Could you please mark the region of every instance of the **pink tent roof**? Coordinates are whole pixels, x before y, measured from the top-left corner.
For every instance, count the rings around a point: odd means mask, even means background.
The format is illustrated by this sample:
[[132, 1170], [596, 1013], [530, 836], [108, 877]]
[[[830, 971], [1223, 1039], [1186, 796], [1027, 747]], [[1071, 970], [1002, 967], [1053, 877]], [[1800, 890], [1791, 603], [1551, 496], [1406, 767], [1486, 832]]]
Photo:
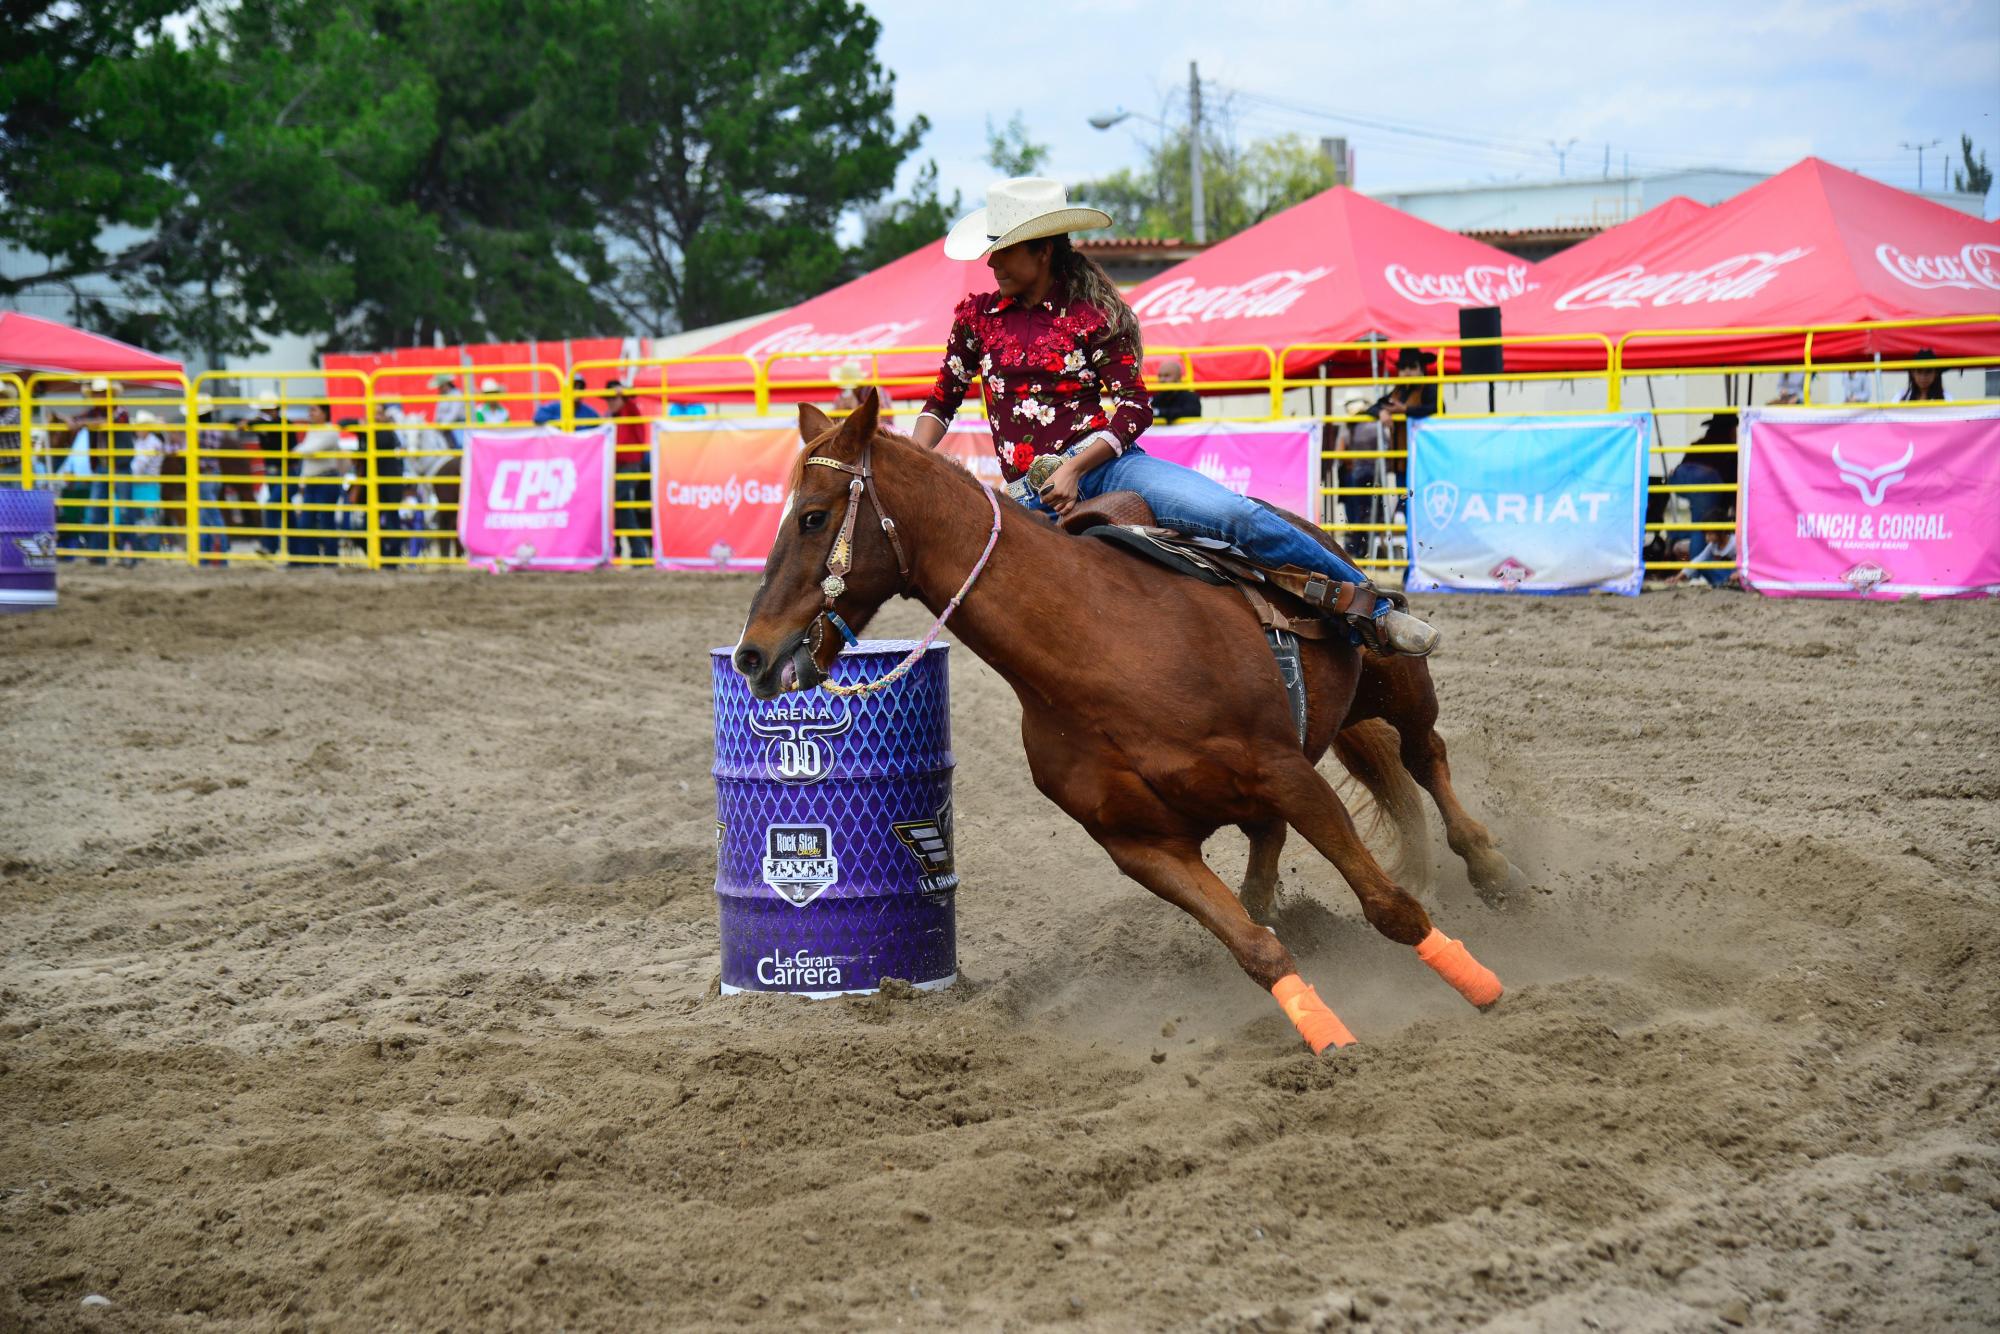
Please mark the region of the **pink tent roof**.
[[[1950, 315], [2000, 314], [2000, 226], [1811, 158], [1705, 212], [1669, 203], [1537, 266], [1534, 289], [1505, 303], [1502, 324], [1508, 334], [1598, 331], [1615, 337], [1633, 330], [1804, 326]], [[1799, 360], [1804, 339], [1793, 335], [1698, 335], [1683, 339], [1647, 339], [1628, 344], [1627, 364], [1663, 366]], [[2000, 324], [1815, 336], [1814, 360], [1930, 348], [1945, 356], [2000, 353]], [[1509, 368], [1583, 365], [1550, 349], [1525, 345], [1506, 348]]]
[[26, 371], [87, 376], [123, 374], [174, 376], [183, 372], [182, 364], [107, 337], [89, 333], [59, 323], [13, 311], [0, 312], [0, 367], [19, 368]]
[[[946, 259], [941, 238], [915, 252], [705, 348], [698, 356], [746, 356], [759, 363], [776, 354], [769, 364], [772, 381], [819, 381], [817, 388], [773, 392], [774, 400], [825, 399], [832, 397], [825, 385], [832, 368], [852, 354], [893, 347], [944, 347], [956, 306], [966, 295], [991, 289], [992, 277], [987, 265]], [[879, 357], [872, 370], [877, 377], [906, 377], [918, 383], [890, 388], [891, 397], [922, 398], [939, 369], [939, 353]], [[726, 384], [743, 385], [750, 379], [747, 362], [667, 366], [664, 374], [669, 392]]]
[[[1148, 349], [1268, 346], [1276, 355], [1292, 344], [1353, 341], [1372, 334], [1395, 340], [1458, 336], [1458, 309], [1497, 304], [1531, 283], [1528, 263], [1468, 237], [1419, 220], [1344, 187], [1335, 187], [1287, 209], [1140, 285], [1127, 295], [1141, 321]], [[1216, 352], [1194, 356], [1197, 380], [1261, 378], [1268, 373], [1269, 360], [1260, 352]], [[1286, 358], [1288, 373], [1299, 374], [1331, 358], [1327, 352], [1300, 352]]]

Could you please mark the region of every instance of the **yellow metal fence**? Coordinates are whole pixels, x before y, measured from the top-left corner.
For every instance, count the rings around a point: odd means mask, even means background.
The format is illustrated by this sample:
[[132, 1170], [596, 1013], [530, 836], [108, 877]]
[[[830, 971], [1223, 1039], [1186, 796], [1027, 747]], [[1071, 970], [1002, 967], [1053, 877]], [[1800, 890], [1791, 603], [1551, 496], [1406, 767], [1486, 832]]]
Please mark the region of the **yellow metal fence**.
[[[531, 365], [203, 374], [199, 377], [0, 375], [0, 482], [55, 492], [61, 554], [75, 559], [392, 568], [460, 563], [456, 531], [463, 432], [533, 429], [537, 411], [566, 430], [591, 417], [627, 429], [615, 475], [614, 524], [618, 565], [649, 565], [652, 465], [635, 461], [651, 422], [698, 400], [705, 412], [766, 414], [802, 399], [832, 404], [844, 386], [796, 370], [800, 361], [861, 360], [866, 383], [908, 398], [932, 378], [896, 370], [942, 354], [942, 348], [912, 347], [746, 357], [694, 357]], [[1387, 423], [1354, 408], [1357, 396], [1372, 404], [1390, 384], [1435, 394], [1438, 416], [1507, 416], [1463, 401], [1465, 388], [1562, 382], [1576, 401], [1535, 415], [1638, 409], [1634, 386], [1647, 386], [1647, 410], [1659, 419], [1733, 416], [1750, 404], [1732, 398], [1656, 406], [1650, 385], [1669, 376], [1685, 381], [1756, 374], [1799, 374], [1808, 405], [1815, 373], [1950, 370], [2000, 364], [1990, 357], [1815, 362], [1813, 338], [1831, 333], [1940, 325], [2000, 325], [1996, 315], [1867, 325], [1631, 333], [1616, 341], [1599, 335], [1304, 344], [1288, 347], [1148, 348], [1147, 369], [1173, 359], [1189, 372], [1185, 386], [1210, 396], [1203, 420], [1317, 422], [1323, 431], [1320, 526], [1344, 539], [1364, 566], [1386, 569], [1404, 564], [1407, 414], [1392, 409]], [[1659, 459], [1645, 531], [1699, 545], [1703, 534], [1733, 529], [1733, 515], [1699, 520], [1665, 512], [1704, 494], [1736, 491], [1734, 482], [1699, 480], [1697, 464], [1736, 452], [1733, 442], [1666, 443], [1656, 429], [1650, 452]], [[1636, 367], [1625, 365], [1625, 349], [1648, 339], [1745, 334], [1803, 336], [1803, 359], [1788, 365]], [[1589, 345], [1604, 363], [1598, 369], [1448, 374], [1449, 354], [1471, 348], [1554, 344]], [[1229, 380], [1198, 378], [1201, 360], [1242, 353], [1263, 359], [1264, 374]], [[604, 393], [576, 388], [578, 377], [608, 369], [636, 386], [616, 416]], [[1424, 374], [1394, 376], [1386, 369], [1405, 346], [1438, 358]], [[1646, 563], [1653, 570], [1727, 569], [1730, 561], [1694, 563], [1670, 549]], [[503, 374], [530, 387], [475, 393], [470, 377]], [[1980, 396], [1910, 405], [1945, 409], [1997, 401]], [[1312, 377], [1287, 375], [1286, 366], [1319, 362]], [[246, 395], [237, 389], [246, 380], [271, 389]]]

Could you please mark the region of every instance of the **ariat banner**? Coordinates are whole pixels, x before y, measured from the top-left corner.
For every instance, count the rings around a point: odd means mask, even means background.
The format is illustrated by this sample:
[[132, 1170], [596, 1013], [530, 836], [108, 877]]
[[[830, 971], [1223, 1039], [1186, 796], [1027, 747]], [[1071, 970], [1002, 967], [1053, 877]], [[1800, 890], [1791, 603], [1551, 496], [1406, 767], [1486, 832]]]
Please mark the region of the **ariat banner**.
[[1979, 596], [2000, 592], [2000, 409], [1899, 409], [1847, 412], [1801, 409], [1759, 409], [1744, 413], [1740, 565], [1746, 584], [1768, 595], [1868, 598]]
[[[656, 565], [675, 570], [761, 570], [776, 535], [800, 442], [795, 420], [788, 417], [663, 421], [656, 432], [654, 514]], [[1316, 512], [1319, 425], [1215, 423], [1154, 428], [1140, 440], [1146, 451], [1204, 473], [1232, 489], [1307, 516]], [[954, 424], [937, 448], [990, 487], [1003, 485], [1002, 472], [985, 421], [975, 418]]]
[[1599, 416], [1418, 421], [1411, 432], [1408, 514], [1410, 564], [1405, 586], [1412, 591], [1469, 591], [1549, 594], [1599, 591], [1637, 595], [1642, 579], [1641, 547], [1650, 420], [1645, 414]]
[[570, 570], [595, 568], [606, 563], [612, 551], [610, 489], [612, 432], [607, 428], [570, 434], [557, 431], [470, 433], [464, 454], [458, 532], [470, 565], [488, 569]]

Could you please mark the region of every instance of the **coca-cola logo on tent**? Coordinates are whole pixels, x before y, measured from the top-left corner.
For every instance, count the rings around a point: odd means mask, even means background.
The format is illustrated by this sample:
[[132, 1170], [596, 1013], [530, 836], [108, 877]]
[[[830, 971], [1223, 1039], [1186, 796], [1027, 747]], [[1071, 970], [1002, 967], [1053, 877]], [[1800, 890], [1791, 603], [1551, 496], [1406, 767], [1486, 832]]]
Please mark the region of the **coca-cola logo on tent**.
[[1411, 303], [1432, 305], [1447, 304], [1461, 307], [1494, 305], [1533, 289], [1537, 285], [1528, 281], [1529, 268], [1526, 264], [1469, 266], [1460, 273], [1417, 273], [1400, 264], [1390, 264], [1384, 268], [1384, 277], [1393, 290]]
[[1937, 254], [1910, 254], [1889, 243], [1878, 245], [1874, 254], [1883, 268], [1905, 285], [1926, 290], [1943, 288], [2000, 290], [2000, 244], [1975, 242], [1966, 245], [1957, 253]]
[[1306, 288], [1334, 271], [1331, 267], [1273, 271], [1238, 284], [1200, 287], [1192, 277], [1176, 279], [1133, 301], [1133, 309], [1143, 323], [1154, 325], [1182, 325], [1196, 320], [1207, 321], [1275, 316], [1286, 312], [1304, 295]]
[[1635, 308], [1642, 305], [1664, 306], [1735, 301], [1750, 298], [1778, 277], [1783, 267], [1813, 252], [1811, 247], [1795, 247], [1779, 252], [1751, 252], [1731, 257], [1699, 269], [1648, 273], [1643, 264], [1631, 264], [1593, 278], [1561, 296], [1553, 303], [1556, 309], [1567, 311], [1606, 308]]
[[886, 321], [853, 330], [821, 333], [809, 322], [790, 325], [776, 330], [744, 349], [744, 354], [754, 359], [776, 354], [795, 355], [817, 353], [835, 354], [844, 352], [863, 351], [894, 345], [903, 337], [921, 326], [922, 321]]

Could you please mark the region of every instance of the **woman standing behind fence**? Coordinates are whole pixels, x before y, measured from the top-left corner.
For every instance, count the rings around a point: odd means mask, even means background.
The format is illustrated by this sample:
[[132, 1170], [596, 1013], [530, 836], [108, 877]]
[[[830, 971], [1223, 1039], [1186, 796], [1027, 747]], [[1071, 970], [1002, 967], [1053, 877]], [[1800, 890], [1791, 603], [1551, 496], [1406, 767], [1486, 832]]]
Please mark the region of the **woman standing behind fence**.
[[295, 527], [306, 535], [293, 541], [294, 552], [315, 563], [337, 556], [336, 517], [331, 507], [339, 503], [345, 490], [341, 480], [345, 465], [344, 450], [339, 433], [330, 426], [327, 406], [316, 402], [308, 407], [309, 428], [294, 449], [302, 485], [301, 508]]
[[[1908, 371], [1908, 385], [1901, 401], [1946, 401], [1947, 396], [1942, 383], [1942, 374], [1938, 369], [1914, 367]], [[1921, 361], [1936, 360], [1936, 354], [1931, 348], [1922, 348], [1914, 354], [1912, 360]]]

